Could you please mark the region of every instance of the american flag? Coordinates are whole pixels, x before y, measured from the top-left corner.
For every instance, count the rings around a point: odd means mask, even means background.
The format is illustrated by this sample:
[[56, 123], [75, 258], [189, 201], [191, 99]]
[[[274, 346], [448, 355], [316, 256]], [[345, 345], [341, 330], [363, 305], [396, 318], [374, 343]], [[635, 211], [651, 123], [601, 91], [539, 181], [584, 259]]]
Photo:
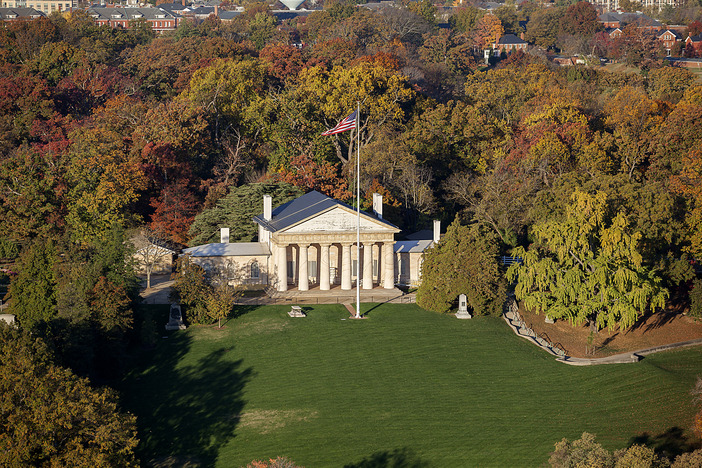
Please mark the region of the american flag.
[[333, 128], [327, 130], [320, 135], [325, 136], [336, 134], [355, 128], [357, 116], [357, 111], [355, 111], [352, 113]]

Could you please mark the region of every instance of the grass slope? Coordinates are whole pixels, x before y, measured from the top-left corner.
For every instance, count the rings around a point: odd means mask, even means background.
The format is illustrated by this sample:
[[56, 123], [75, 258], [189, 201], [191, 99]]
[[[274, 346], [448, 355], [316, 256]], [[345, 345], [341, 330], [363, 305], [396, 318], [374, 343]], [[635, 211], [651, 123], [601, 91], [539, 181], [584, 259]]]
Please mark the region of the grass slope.
[[555, 442], [563, 437], [576, 438], [584, 431], [595, 433], [606, 448], [621, 448], [635, 440], [668, 445], [673, 451], [688, 443], [685, 437], [694, 412], [689, 393], [702, 366], [702, 350], [696, 348], [651, 356], [637, 364], [573, 367], [557, 363], [549, 355], [515, 336], [498, 317], [461, 320], [424, 311], [416, 306], [363, 304], [369, 318], [361, 321], [343, 320], [349, 315], [341, 305], [308, 307], [308, 318], [292, 319], [285, 314], [290, 307], [274, 306], [255, 308], [228, 322], [224, 331], [202, 326], [171, 334], [152, 351], [145, 352], [139, 366], [130, 373], [123, 386], [125, 406], [139, 417], [142, 459], [151, 464], [236, 467], [255, 459], [285, 456], [306, 467], [341, 466], [385, 466], [382, 460], [405, 461], [391, 466], [543, 466]]

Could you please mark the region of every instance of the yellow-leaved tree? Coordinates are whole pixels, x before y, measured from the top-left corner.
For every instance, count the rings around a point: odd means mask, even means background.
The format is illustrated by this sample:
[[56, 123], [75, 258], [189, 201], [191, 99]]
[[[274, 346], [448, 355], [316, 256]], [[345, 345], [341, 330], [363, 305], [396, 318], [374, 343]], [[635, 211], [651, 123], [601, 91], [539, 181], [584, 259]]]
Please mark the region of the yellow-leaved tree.
[[537, 242], [527, 250], [520, 246], [513, 249], [513, 254], [522, 258], [524, 263], [512, 265], [506, 274], [510, 281], [517, 281], [515, 293], [518, 300], [523, 300], [526, 306], [552, 318], [566, 319], [576, 326], [587, 322], [595, 328], [631, 327], [647, 310], [663, 307], [669, 292], [661, 286], [658, 274], [644, 265], [637, 247], [642, 234], [631, 230], [623, 211], [608, 217], [607, 195], [603, 192], [588, 193], [575, 190], [563, 219], [551, 219], [534, 224], [532, 232]]

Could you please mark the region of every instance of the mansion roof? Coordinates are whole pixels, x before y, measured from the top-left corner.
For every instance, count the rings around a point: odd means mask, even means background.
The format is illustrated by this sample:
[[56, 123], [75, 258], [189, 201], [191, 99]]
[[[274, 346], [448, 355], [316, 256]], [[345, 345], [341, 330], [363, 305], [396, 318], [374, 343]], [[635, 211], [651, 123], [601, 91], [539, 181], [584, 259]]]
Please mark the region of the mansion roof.
[[[305, 221], [336, 209], [340, 208], [350, 212], [355, 212], [355, 209], [349, 205], [326, 196], [316, 191], [312, 191], [274, 209], [270, 220], [265, 220], [262, 213], [252, 219], [267, 230], [274, 232], [284, 231]], [[366, 220], [370, 219], [375, 223], [382, 225], [387, 229], [399, 230], [396, 226], [382, 219], [368, 213], [361, 211], [362, 218]]]
[[238, 243], [216, 243], [206, 244], [189, 248], [183, 250], [183, 254], [188, 254], [194, 257], [210, 257], [233, 256], [247, 256], [270, 255], [270, 250], [267, 244], [258, 242], [240, 242]]

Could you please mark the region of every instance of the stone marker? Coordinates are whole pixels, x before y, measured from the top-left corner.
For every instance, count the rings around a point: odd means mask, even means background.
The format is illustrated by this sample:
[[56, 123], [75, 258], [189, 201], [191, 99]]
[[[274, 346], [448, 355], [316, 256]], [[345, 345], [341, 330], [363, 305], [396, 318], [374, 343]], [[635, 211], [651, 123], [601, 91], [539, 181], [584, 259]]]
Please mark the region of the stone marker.
[[289, 317], [306, 317], [306, 313], [304, 312], [300, 306], [293, 305], [288, 313]]
[[550, 324], [551, 324], [555, 323], [553, 318], [552, 318], [548, 315], [546, 315], [545, 318], [545, 323]]
[[185, 330], [186, 328], [182, 320], [181, 308], [180, 308], [179, 304], [171, 304], [169, 316], [169, 321], [164, 328], [167, 330]]
[[473, 318], [467, 309], [467, 298], [465, 294], [459, 294], [459, 308], [457, 313], [455, 314], [457, 318], [462, 319], [469, 319]]

